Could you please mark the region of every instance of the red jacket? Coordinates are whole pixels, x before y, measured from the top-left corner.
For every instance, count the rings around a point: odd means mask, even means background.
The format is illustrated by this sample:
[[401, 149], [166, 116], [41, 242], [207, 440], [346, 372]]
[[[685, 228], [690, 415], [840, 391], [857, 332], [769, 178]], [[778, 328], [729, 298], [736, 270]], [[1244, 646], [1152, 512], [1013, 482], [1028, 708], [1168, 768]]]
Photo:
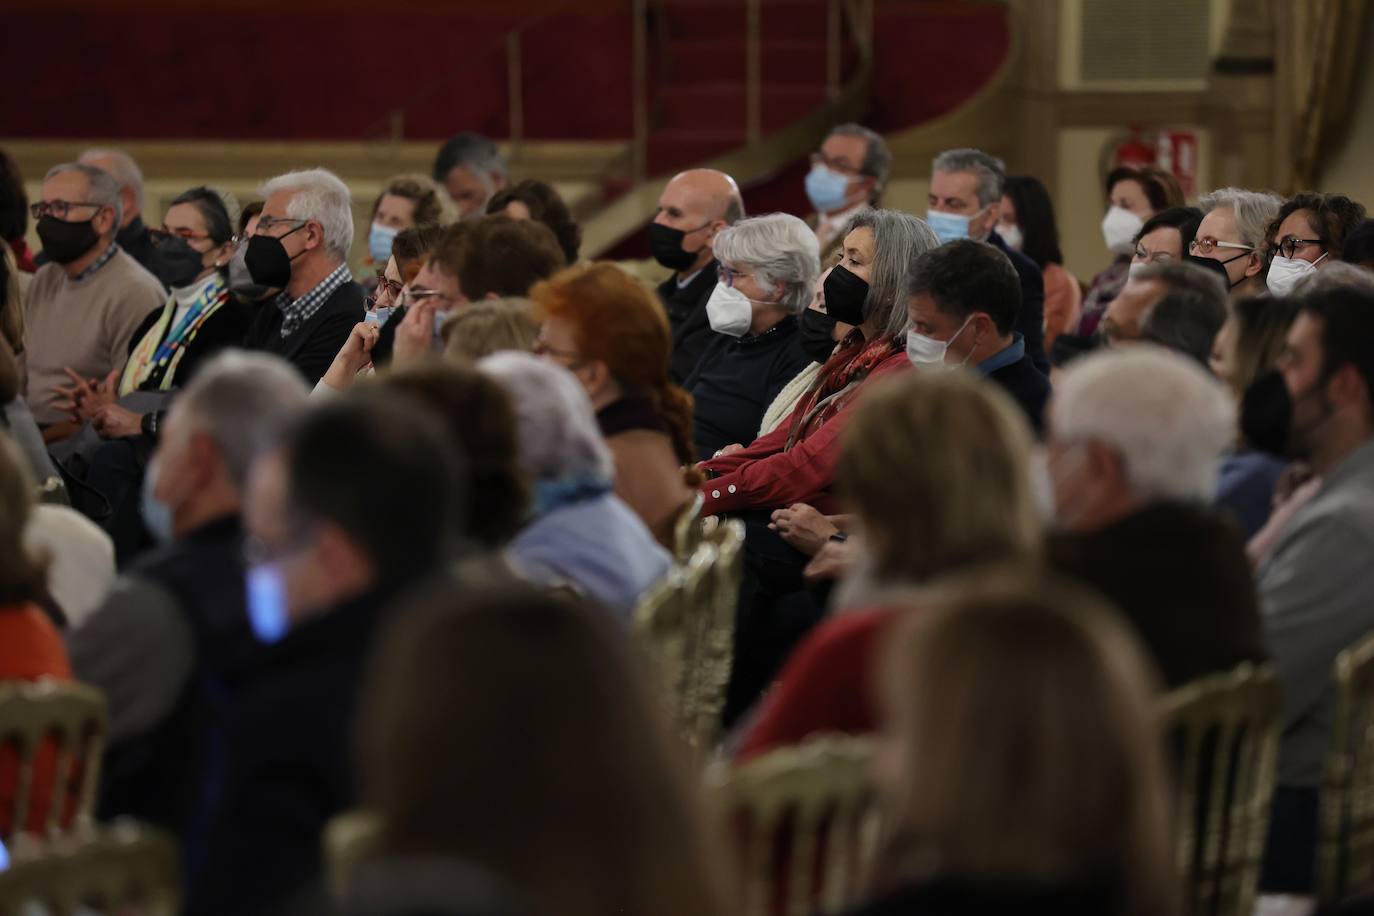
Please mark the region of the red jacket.
[[[829, 491], [834, 479], [840, 451], [840, 436], [855, 404], [874, 380], [912, 367], [904, 350], [899, 347], [885, 355], [855, 384], [818, 416], [806, 419], [813, 407], [814, 394], [804, 397], [787, 421], [740, 452], [702, 462], [702, 469], [717, 476], [708, 479], [700, 486], [704, 497], [703, 516], [743, 510], [776, 508], [804, 502], [831, 515], [837, 510]], [[786, 447], [794, 425], [800, 425], [801, 431], [790, 449]], [[828, 364], [817, 383], [823, 386], [831, 368]], [[847, 365], [832, 371], [842, 371]]]

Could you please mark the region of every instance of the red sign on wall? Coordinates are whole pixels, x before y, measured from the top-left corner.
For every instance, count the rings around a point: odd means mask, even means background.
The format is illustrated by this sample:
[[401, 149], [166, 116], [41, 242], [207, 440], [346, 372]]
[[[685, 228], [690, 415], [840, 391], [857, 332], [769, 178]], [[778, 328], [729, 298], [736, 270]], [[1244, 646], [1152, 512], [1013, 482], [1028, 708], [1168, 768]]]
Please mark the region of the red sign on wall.
[[1108, 169], [1121, 165], [1154, 165], [1174, 175], [1187, 198], [1194, 198], [1197, 193], [1199, 158], [1197, 137], [1191, 130], [1133, 130], [1129, 136], [1116, 142], [1108, 159]]

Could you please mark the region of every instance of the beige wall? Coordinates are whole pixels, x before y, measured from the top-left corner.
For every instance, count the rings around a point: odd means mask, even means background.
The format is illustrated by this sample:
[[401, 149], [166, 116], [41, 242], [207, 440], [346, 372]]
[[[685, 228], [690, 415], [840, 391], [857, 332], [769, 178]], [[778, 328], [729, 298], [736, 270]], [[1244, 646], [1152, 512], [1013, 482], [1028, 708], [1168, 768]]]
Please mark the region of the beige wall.
[[[1343, 193], [1374, 210], [1374, 56], [1365, 54], [1359, 62], [1360, 72], [1352, 100], [1348, 119], [1349, 131], [1343, 142], [1334, 149], [1320, 177], [1318, 190]], [[1367, 20], [1363, 45], [1367, 48], [1374, 47], [1374, 15]]]

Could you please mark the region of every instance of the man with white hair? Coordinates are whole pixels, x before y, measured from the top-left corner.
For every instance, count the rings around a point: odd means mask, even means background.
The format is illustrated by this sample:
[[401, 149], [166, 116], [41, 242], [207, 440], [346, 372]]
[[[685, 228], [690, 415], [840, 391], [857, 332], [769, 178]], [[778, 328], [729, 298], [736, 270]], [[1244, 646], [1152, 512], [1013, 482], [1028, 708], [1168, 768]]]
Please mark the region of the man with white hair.
[[1264, 656], [1258, 602], [1241, 534], [1228, 520], [1210, 511], [1221, 454], [1234, 438], [1235, 408], [1220, 384], [1188, 357], [1144, 343], [1130, 349], [1100, 352], [1074, 361], [1057, 380], [1049, 410], [1047, 468], [1058, 531], [1049, 538], [1047, 552], [1052, 566], [1099, 589], [1119, 607], [1151, 652], [1169, 688]]
[[27, 403], [49, 442], [64, 438], [77, 428], [53, 402], [62, 397], [55, 389], [71, 384], [66, 368], [87, 379], [103, 379], [128, 362], [130, 340], [143, 319], [165, 302], [163, 283], [137, 263], [115, 240], [123, 209], [119, 187], [108, 173], [92, 166], [70, 163], [55, 166], [44, 179], [39, 199], [31, 208], [48, 262], [34, 276], [26, 300]]
[[356, 324], [364, 319], [364, 289], [353, 280], [345, 262], [354, 236], [350, 192], [339, 178], [323, 168], [288, 173], [271, 179], [258, 190], [265, 199], [262, 213], [247, 247], [244, 260], [255, 284], [281, 291], [261, 306], [246, 336], [246, 346], [278, 355], [292, 363], [312, 385], [320, 380]]
[[1266, 292], [1267, 259], [1265, 250], [1267, 230], [1284, 202], [1274, 194], [1229, 187], [1216, 190], [1200, 198], [1199, 205], [1205, 214], [1186, 255], [1189, 260], [1211, 259], [1224, 265], [1231, 297], [1246, 297]]
[[1009, 246], [994, 229], [998, 221], [1006, 175], [1003, 161], [977, 149], [955, 149], [942, 152], [933, 161], [927, 220], [942, 243], [965, 238], [988, 243], [1007, 255], [1021, 282], [1021, 305], [1014, 327], [1024, 340], [1025, 353], [1041, 373], [1049, 375], [1049, 363], [1044, 348], [1044, 288], [1042, 272], [1032, 259]]
[[285, 423], [305, 405], [307, 389], [297, 373], [277, 357], [230, 350], [207, 363], [173, 405], [164, 424], [145, 491], [144, 516], [164, 545], [140, 558], [123, 574], [102, 606], [69, 635], [68, 648], [77, 677], [100, 688], [109, 701], [109, 743], [101, 795], [104, 814], [137, 816], [184, 834], [201, 771], [195, 750], [216, 726], [218, 713], [202, 686], [206, 677], [223, 678], [236, 666], [252, 661], [261, 651], [249, 628], [245, 605], [241, 510], [249, 468], [257, 455], [272, 446]]
[[442, 145], [436, 157], [432, 172], [433, 179], [445, 187], [457, 208], [460, 219], [476, 219], [485, 214], [487, 205], [493, 196], [509, 183], [508, 165], [495, 144], [488, 138], [472, 132], [463, 132], [451, 138]]
[[118, 183], [122, 209], [120, 224], [115, 240], [126, 252], [170, 288], [177, 275], [177, 264], [160, 253], [149, 229], [142, 219], [144, 199], [144, 179], [141, 169], [132, 157], [120, 150], [95, 148], [84, 151], [77, 160], [81, 164], [100, 169], [110, 175]]

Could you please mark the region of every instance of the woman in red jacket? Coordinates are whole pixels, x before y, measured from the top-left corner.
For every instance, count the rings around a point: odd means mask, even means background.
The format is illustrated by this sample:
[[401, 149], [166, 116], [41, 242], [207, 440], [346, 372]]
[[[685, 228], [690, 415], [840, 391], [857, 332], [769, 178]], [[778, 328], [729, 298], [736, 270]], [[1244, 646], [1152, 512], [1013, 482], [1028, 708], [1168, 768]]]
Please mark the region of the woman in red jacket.
[[808, 559], [769, 528], [772, 510], [803, 502], [831, 515], [835, 505], [831, 491], [839, 455], [839, 436], [854, 406], [872, 381], [911, 367], [906, 354], [906, 334], [909, 324], [904, 280], [913, 260], [940, 243], [925, 221], [895, 210], [875, 209], [856, 214], [845, 227], [841, 251], [824, 284], [824, 317], [856, 328], [841, 341], [789, 418], [776, 429], [747, 447], [731, 446], [700, 466], [708, 478], [702, 485], [705, 515], [733, 513], [746, 521], [746, 572], [736, 630], [736, 655], [724, 713], [727, 726], [757, 698], [791, 647], [820, 616], [819, 604], [803, 588], [800, 574]]

